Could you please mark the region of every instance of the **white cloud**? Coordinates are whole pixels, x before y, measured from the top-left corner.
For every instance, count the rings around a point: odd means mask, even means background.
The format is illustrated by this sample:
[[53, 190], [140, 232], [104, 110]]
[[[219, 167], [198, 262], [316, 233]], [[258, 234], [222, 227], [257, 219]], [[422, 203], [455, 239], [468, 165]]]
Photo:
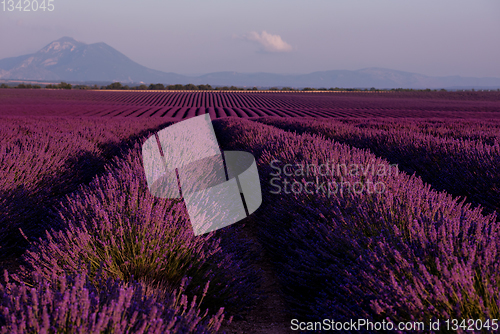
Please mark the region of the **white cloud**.
[[263, 30], [261, 34], [253, 31], [243, 37], [247, 40], [259, 43], [263, 49], [268, 52], [288, 52], [292, 51], [292, 46], [284, 41], [282, 39], [279, 35], [272, 35]]

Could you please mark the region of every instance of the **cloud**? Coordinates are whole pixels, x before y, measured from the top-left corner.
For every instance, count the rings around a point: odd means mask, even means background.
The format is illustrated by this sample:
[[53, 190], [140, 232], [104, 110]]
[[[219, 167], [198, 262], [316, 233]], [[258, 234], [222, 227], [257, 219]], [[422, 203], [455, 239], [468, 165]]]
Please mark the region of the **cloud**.
[[292, 46], [287, 43], [278, 35], [272, 35], [263, 30], [261, 34], [253, 31], [243, 37], [246, 39], [246, 40], [256, 42], [261, 45], [262, 49], [268, 52], [288, 52], [292, 51]]

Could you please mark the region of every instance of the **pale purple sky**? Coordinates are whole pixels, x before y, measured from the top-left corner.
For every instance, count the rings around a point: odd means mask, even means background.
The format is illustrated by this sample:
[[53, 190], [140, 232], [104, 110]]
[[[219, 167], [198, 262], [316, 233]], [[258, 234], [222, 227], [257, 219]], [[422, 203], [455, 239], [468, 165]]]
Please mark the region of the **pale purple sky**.
[[0, 59], [34, 52], [53, 41], [64, 36], [69, 36], [86, 43], [105, 42], [138, 63], [154, 69], [182, 74], [201, 74], [220, 71], [290, 73], [307, 73], [326, 70], [354, 70], [369, 67], [381, 67], [436, 76], [456, 75], [482, 77], [500, 77], [500, 0], [217, 0], [186, 0], [180, 1], [148, 0], [137, 1], [127, 0], [53, 0], [54, 11], [20, 12], [16, 9], [10, 13], [6, 0], [6, 9], [0, 1]]

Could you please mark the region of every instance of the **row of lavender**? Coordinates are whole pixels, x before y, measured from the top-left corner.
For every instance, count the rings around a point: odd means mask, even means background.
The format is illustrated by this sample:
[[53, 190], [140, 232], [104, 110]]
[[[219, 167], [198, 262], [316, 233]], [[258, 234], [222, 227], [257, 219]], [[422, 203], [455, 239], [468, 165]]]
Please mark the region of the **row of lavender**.
[[0, 283], [0, 333], [5, 334], [36, 333], [79, 333], [83, 334], [94, 333], [154, 333], [159, 334], [190, 333], [205, 334], [217, 332], [224, 319], [223, 309], [211, 317], [200, 313], [200, 305], [194, 297], [190, 302], [182, 287], [172, 294], [159, 290], [153, 290], [136, 281], [126, 283], [119, 280], [107, 280], [97, 279], [97, 283], [90, 280], [87, 272], [83, 271], [77, 274], [54, 276], [49, 280], [37, 276], [33, 276], [33, 287], [15, 282], [10, 282], [8, 275], [5, 275], [6, 284]]
[[[85, 111], [75, 111], [74, 115], [81, 116], [104, 117], [124, 117], [135, 118], [162, 117], [168, 119], [180, 120], [208, 113], [212, 119], [231, 117], [248, 118], [255, 118], [272, 116], [276, 117], [293, 118], [300, 118], [304, 117], [315, 118], [335, 118], [358, 117], [393, 117], [397, 118], [406, 117], [447, 117], [450, 115], [445, 112], [439, 111], [424, 111], [393, 109], [386, 109], [382, 110], [374, 108], [334, 108], [330, 109], [282, 108], [230, 107], [183, 107], [179, 106], [169, 107], [149, 107], [137, 106], [133, 107], [121, 106], [95, 107]], [[465, 113], [457, 113], [452, 116], [463, 115]]]
[[416, 173], [438, 190], [444, 190], [453, 195], [467, 197], [468, 201], [486, 208], [488, 212], [496, 211], [500, 212], [500, 136], [500, 123], [496, 121], [485, 122], [476, 120], [441, 120], [434, 123], [409, 120], [392, 121], [388, 120], [368, 121], [359, 120], [322, 122], [275, 119], [262, 119], [264, 123], [271, 124], [287, 130], [299, 133], [318, 133], [336, 141], [356, 147], [369, 149], [377, 155], [399, 165], [401, 169], [410, 174]]
[[26, 245], [26, 241], [19, 230], [20, 227], [28, 238], [38, 237], [48, 225], [47, 217], [50, 213], [50, 208], [60, 197], [77, 189], [79, 185], [90, 181], [93, 176], [101, 172], [108, 159], [116, 155], [127, 145], [128, 141], [141, 133], [145, 134], [169, 124], [160, 120], [144, 120], [132, 122], [82, 118], [67, 119], [63, 118], [19, 117], [1, 117], [0, 122], [0, 190], [0, 243], [1, 248], [0, 265], [6, 260], [20, 253]]
[[357, 117], [392, 117], [396, 118], [407, 117], [425, 118], [434, 117], [476, 117], [481, 118], [500, 117], [500, 114], [489, 112], [476, 113], [468, 112], [455, 112], [435, 110], [423, 110], [403, 108], [377, 108], [376, 106], [354, 107], [308, 108], [280, 108], [236, 107], [202, 107], [164, 106], [153, 107], [149, 106], [108, 105], [68, 104], [64, 103], [39, 106], [35, 106], [21, 101], [0, 111], [7, 115], [65, 116], [74, 117], [94, 117], [113, 118], [117, 117], [136, 118], [162, 118], [174, 121], [192, 117], [207, 113], [211, 115], [212, 119], [229, 117], [254, 118], [271, 116], [284, 117], [336, 118]]
[[[367, 152], [349, 148], [316, 135], [297, 135], [246, 121], [231, 120], [215, 123], [219, 138], [227, 147], [253, 151], [259, 164], [265, 202], [260, 212], [260, 233], [275, 261], [286, 293], [295, 313], [307, 318], [337, 317], [345, 319], [364, 316], [374, 319], [389, 317], [393, 320], [444, 316], [481, 318], [498, 316], [497, 251], [498, 226], [493, 217], [487, 217], [458, 203], [445, 194], [432, 192], [417, 179], [387, 172], [391, 166]], [[38, 286], [33, 291], [18, 283], [0, 286], [3, 305], [0, 323], [6, 332], [24, 332], [22, 326], [38, 331], [37, 326], [50, 326], [71, 332], [87, 332], [103, 328], [119, 332], [167, 330], [178, 331], [205, 330], [216, 331], [222, 320], [222, 312], [214, 313], [223, 304], [236, 312], [256, 298], [258, 281], [250, 260], [255, 254], [244, 254], [248, 247], [243, 240], [235, 240], [241, 225], [235, 225], [201, 239], [194, 238], [187, 227], [185, 208], [179, 203], [151, 198], [147, 192], [137, 143], [130, 152], [106, 166], [103, 173], [55, 206], [49, 223], [57, 227], [26, 254], [27, 269], [8, 279]], [[317, 179], [313, 176], [285, 175], [283, 167], [286, 161], [291, 163], [372, 166], [384, 171], [365, 175], [343, 175], [346, 188], [338, 195], [339, 178]], [[187, 308], [186, 298], [174, 294], [174, 290], [184, 285], [183, 290], [191, 298], [204, 295], [203, 304], [192, 303]], [[67, 301], [72, 295], [83, 297], [82, 310]], [[202, 319], [197, 310], [208, 306], [214, 314]], [[68, 289], [61, 289], [57, 280], [73, 281]], [[284, 180], [290, 181], [288, 191], [284, 186]], [[358, 188], [372, 184], [372, 190]], [[271, 179], [281, 169], [280, 178]], [[58, 308], [63, 311], [50, 314]]]
[[252, 107], [264, 109], [283, 108], [306, 109], [314, 108], [319, 109], [324, 108], [329, 109], [333, 107], [342, 108], [408, 109], [419, 110], [448, 110], [457, 111], [470, 110], [480, 111], [481, 108], [490, 110], [500, 102], [500, 92], [478, 92], [474, 95], [466, 95], [462, 92], [449, 92], [445, 94], [436, 92], [430, 93], [415, 93], [411, 94], [396, 92], [374, 93], [351, 93], [325, 92], [317, 93], [263, 92], [225, 92], [221, 91], [201, 92], [186, 91], [180, 92], [103, 92], [95, 92], [92, 98], [98, 101], [114, 104], [152, 106], [213, 107]]
[[[112, 332], [121, 333], [136, 332], [159, 333], [217, 332], [224, 318], [224, 306], [231, 315], [250, 307], [258, 296], [258, 276], [250, 261], [256, 255], [248, 252], [246, 241], [238, 239], [238, 227], [233, 227], [201, 237], [194, 237], [184, 205], [177, 201], [160, 200], [148, 194], [139, 153], [141, 141], [129, 139], [131, 150], [124, 149], [123, 154], [104, 165], [104, 172], [95, 176], [89, 184], [84, 184], [57, 203], [40, 203], [53, 206], [49, 222], [52, 227], [43, 239], [31, 243], [31, 247], [24, 255], [24, 266], [15, 274], [5, 274], [4, 284], [0, 286], [0, 333], [50, 332], [89, 333]], [[209, 309], [208, 314], [200, 314], [200, 309]], [[58, 172], [57, 167], [46, 170]]]
[[65, 173], [70, 166], [63, 166], [69, 159], [83, 151], [95, 156], [100, 156], [104, 154], [102, 144], [117, 144], [145, 129], [169, 125], [165, 121], [157, 120], [148, 120], [120, 121], [109, 119], [75, 118], [11, 117], [0, 117], [0, 191], [10, 190], [22, 186], [31, 191], [40, 187], [40, 183], [44, 177], [53, 177], [58, 174]]
[[[226, 149], [248, 150], [256, 156], [263, 189], [263, 206], [257, 213], [259, 235], [273, 260], [293, 316], [303, 321], [327, 319], [342, 321], [360, 319], [401, 321], [418, 320], [426, 322], [432, 319], [496, 319], [500, 316], [499, 305], [500, 225], [493, 216], [483, 216], [479, 210], [459, 202], [447, 194], [434, 191], [417, 177], [398, 172], [393, 166], [369, 152], [338, 143], [319, 134], [296, 134], [265, 125], [244, 120], [222, 120], [216, 122], [216, 130]], [[359, 173], [352, 173], [352, 166], [357, 166]], [[347, 170], [334, 166], [350, 166]], [[372, 166], [376, 170], [364, 173]], [[315, 171], [314, 166], [323, 168]]]
[[454, 92], [443, 93], [439, 92], [417, 93], [396, 92], [380, 93], [292, 93], [270, 92], [266, 93], [242, 92], [142, 92], [88, 91], [28, 90], [0, 90], [1, 115], [17, 115], [72, 116], [93, 115], [101, 117], [159, 117], [186, 118], [213, 110], [214, 117], [259, 117], [263, 116], [298, 117], [404, 117], [499, 118], [500, 92], [476, 92], [472, 93]]
[[422, 119], [417, 120], [413, 119], [405, 119], [407, 120], [385, 118], [359, 119], [352, 119], [348, 118], [336, 120], [341, 123], [354, 126], [356, 132], [360, 129], [386, 130], [396, 130], [401, 133], [406, 132], [420, 133], [441, 138], [450, 138], [473, 141], [480, 141], [488, 145], [493, 145], [500, 142], [500, 122], [496, 120], [492, 120], [462, 119], [458, 120], [442, 119], [434, 119], [430, 120]]

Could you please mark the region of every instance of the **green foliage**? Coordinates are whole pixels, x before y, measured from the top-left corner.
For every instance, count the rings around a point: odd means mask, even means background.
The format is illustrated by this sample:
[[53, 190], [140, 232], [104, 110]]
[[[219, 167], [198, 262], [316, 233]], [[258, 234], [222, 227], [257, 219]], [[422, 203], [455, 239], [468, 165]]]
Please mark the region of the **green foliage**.
[[65, 82], [61, 82], [59, 85], [59, 88], [66, 89], [71, 89], [72, 87], [72, 85]]
[[[234, 86], [221, 86], [213, 87], [208, 84], [195, 85], [190, 83], [185, 85], [181, 84], [177, 84], [165, 85], [161, 83], [151, 84], [147, 85], [143, 84], [136, 86], [129, 87], [128, 85], [123, 86], [120, 82], [115, 82], [110, 85], [98, 87], [97, 85], [90, 86], [84, 85], [76, 85], [72, 87], [71, 85], [64, 82], [59, 83], [61, 84], [50, 84], [45, 86], [45, 88], [58, 89], [101, 89], [124, 90], [201, 90], [206, 91], [210, 90], [227, 91], [256, 91], [260, 89], [255, 86], [246, 88]], [[266, 90], [271, 91], [324, 91], [365, 92], [379, 92], [383, 91], [386, 92], [390, 91], [395, 92], [447, 92], [447, 89], [417, 89], [403, 88], [381, 89], [373, 87], [369, 88], [342, 88], [336, 87], [324, 88], [326, 87], [318, 88], [307, 87], [300, 89], [287, 86], [281, 88], [275, 87], [271, 87]], [[40, 86], [21, 83], [14, 88], [40, 88]], [[11, 88], [5, 83], [0, 85], [0, 88]], [[476, 90], [472, 89], [467, 91], [473, 92]], [[500, 92], [500, 89], [495, 90]]]
[[197, 86], [199, 90], [211, 90], [213, 89], [211, 85], [207, 84], [205, 85], [199, 85]]
[[87, 90], [92, 89], [92, 87], [85, 85], [75, 85], [71, 88], [73, 89], [82, 90]]
[[176, 84], [174, 85], [169, 85], [164, 88], [167, 90], [213, 90], [213, 88], [211, 85], [207, 84], [203, 85], [199, 85], [197, 86], [193, 84], [188, 84], [184, 85], [180, 84]]
[[148, 90], [164, 90], [165, 88], [165, 86], [163, 84], [159, 83], [155, 84], [150, 84], [148, 88]]
[[177, 84], [173, 85], [169, 85], [165, 88], [168, 90], [183, 90], [184, 88], [185, 87], [181, 84]]
[[184, 89], [189, 90], [197, 90], [198, 88], [198, 87], [192, 84], [188, 84], [184, 86]]
[[[72, 89], [72, 85], [65, 82], [61, 82], [60, 84], [49, 84], [45, 86], [45, 88], [50, 89]], [[31, 88], [33, 87], [28, 87]], [[31, 86], [30, 84], [29, 86]]]
[[244, 91], [245, 89], [246, 88], [235, 87], [237, 86], [233, 86], [227, 87], [229, 86], [225, 86], [219, 87], [221, 86], [217, 87], [216, 86], [215, 90], [223, 90], [240, 91]]
[[115, 82], [105, 87], [105, 89], [109, 89], [116, 90], [123, 89], [122, 84], [119, 82]]
[[[36, 85], [34, 85], [21, 83], [16, 86], [13, 88], [28, 89], [40, 89], [41, 87], [42, 86]], [[2, 84], [0, 87], [1, 88], [9, 88], [9, 86]]]

